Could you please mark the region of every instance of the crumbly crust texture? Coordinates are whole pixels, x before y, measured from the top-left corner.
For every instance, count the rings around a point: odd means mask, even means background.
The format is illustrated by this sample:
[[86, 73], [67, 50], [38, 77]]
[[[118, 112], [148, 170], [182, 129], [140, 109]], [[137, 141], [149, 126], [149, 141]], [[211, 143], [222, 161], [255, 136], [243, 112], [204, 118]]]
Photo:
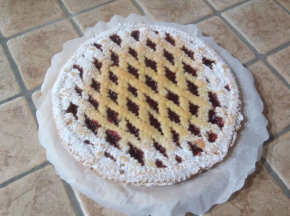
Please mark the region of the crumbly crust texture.
[[96, 35], [83, 44], [65, 65], [60, 72], [52, 90], [52, 99], [54, 118], [61, 138], [66, 149], [79, 161], [85, 166], [92, 169], [105, 178], [128, 184], [143, 185], [167, 185], [183, 181], [205, 169], [209, 168], [222, 160], [236, 139], [236, 132], [239, 128], [242, 120], [238, 88], [230, 68], [216, 52], [198, 38], [176, 29], [148, 23], [125, 23]]

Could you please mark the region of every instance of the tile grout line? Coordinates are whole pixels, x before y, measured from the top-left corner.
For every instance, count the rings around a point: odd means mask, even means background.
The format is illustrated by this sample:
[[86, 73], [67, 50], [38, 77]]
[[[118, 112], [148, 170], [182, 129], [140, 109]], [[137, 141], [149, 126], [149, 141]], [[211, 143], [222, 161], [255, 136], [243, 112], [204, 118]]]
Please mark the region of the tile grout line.
[[142, 15], [146, 15], [146, 14], [140, 4], [135, 0], [131, 0], [131, 1], [136, 7]]
[[284, 11], [290, 15], [290, 11], [289, 11], [280, 3], [276, 0], [272, 0], [281, 7]]

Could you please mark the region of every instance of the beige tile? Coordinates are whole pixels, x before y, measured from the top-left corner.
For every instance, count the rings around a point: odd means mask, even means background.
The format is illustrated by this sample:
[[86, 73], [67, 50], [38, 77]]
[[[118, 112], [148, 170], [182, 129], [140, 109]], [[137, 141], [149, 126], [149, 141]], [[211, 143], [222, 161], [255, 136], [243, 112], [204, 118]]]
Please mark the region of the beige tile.
[[263, 62], [259, 61], [248, 68], [253, 74], [255, 78], [255, 83], [256, 87], [259, 92], [264, 103], [264, 114], [268, 120], [268, 129], [272, 134], [276, 134], [281, 131], [290, 124], [290, 90], [284, 85], [282, 81], [277, 78], [273, 73]]
[[220, 18], [215, 16], [211, 18], [197, 24], [198, 26], [202, 31], [204, 35], [213, 37], [218, 44], [227, 50], [235, 57], [241, 61], [243, 63], [253, 60], [255, 56], [247, 46], [232, 32]]
[[79, 36], [77, 32], [69, 20], [66, 20], [59, 22], [41, 29], [31, 32], [19, 37], [12, 39], [8, 41], [8, 45], [13, 57], [17, 64], [25, 84], [28, 89], [32, 89], [42, 84], [45, 74], [47, 70], [50, 66], [52, 56], [56, 54], [62, 50], [63, 43]]
[[69, 11], [69, 12], [73, 14], [90, 8], [96, 6], [103, 4], [107, 2], [111, 1], [113, 0], [81, 0], [83, 1], [77, 0], [62, 0]]
[[141, 14], [140, 13], [133, 3], [129, 0], [119, 0], [121, 1], [114, 2], [86, 13], [84, 13], [75, 17], [74, 18], [76, 22], [80, 27], [83, 32], [84, 32], [86, 28], [94, 26], [97, 22], [101, 21], [108, 22], [115, 15], [119, 15], [125, 17], [132, 13], [139, 14]]
[[3, 49], [1, 45], [0, 46], [0, 101], [13, 96], [19, 93], [20, 93], [20, 88], [11, 69], [6, 56]]
[[37, 91], [32, 94], [32, 100], [35, 105], [36, 100], [42, 95], [42, 94], [40, 90]]
[[227, 8], [243, 1], [245, 0], [208, 0], [215, 8], [217, 10], [223, 10]]
[[288, 82], [289, 84], [290, 82], [290, 46], [272, 55], [267, 58], [268, 61]]
[[48, 166], [44, 168], [8, 185], [7, 187], [0, 189], [0, 215], [5, 216], [16, 215], [14, 216], [23, 215], [59, 215], [63, 216], [76, 215], [76, 214], [72, 206], [63, 184], [60, 179], [55, 173], [53, 166]]
[[35, 0], [18, 1], [14, 0], [5, 0], [0, 2], [0, 28], [2, 32], [3, 36], [7, 37], [46, 23], [56, 20], [60, 18], [65, 17], [65, 12], [62, 10], [58, 0], [43, 1]]
[[85, 213], [85, 215], [90, 216], [127, 216], [115, 210], [106, 208], [100, 205], [89, 198], [81, 193], [75, 191], [76, 196], [80, 204], [82, 209]]
[[222, 14], [228, 20], [260, 53], [264, 54], [277, 47], [289, 41], [290, 41], [290, 15], [285, 12], [281, 7], [271, 0], [253, 0], [226, 12]]
[[146, 14], [150, 16], [153, 19], [157, 21], [173, 22], [183, 24], [187, 24], [213, 13], [212, 9], [204, 2], [201, 0], [185, 0], [181, 1], [163, 0], [136, 0], [141, 6]]
[[284, 7], [290, 11], [290, 0], [277, 0], [277, 2], [278, 2]]
[[263, 152], [263, 156], [270, 165], [284, 182], [288, 187], [290, 190], [290, 131], [264, 147]]
[[34, 119], [26, 101], [23, 97], [21, 97], [4, 104], [0, 106], [0, 135], [1, 139], [0, 146], [0, 183], [4, 183], [3, 182], [29, 170], [36, 166], [41, 164], [46, 161], [45, 151], [39, 143], [38, 138], [38, 132], [37, 125]]
[[256, 171], [246, 179], [244, 187], [239, 191], [233, 194], [229, 200], [225, 203], [214, 207], [207, 213], [204, 215], [209, 216], [272, 216], [276, 215], [283, 216], [289, 216], [290, 208], [290, 199], [285, 195], [281, 189], [275, 182], [265, 169], [260, 163], [257, 162]]

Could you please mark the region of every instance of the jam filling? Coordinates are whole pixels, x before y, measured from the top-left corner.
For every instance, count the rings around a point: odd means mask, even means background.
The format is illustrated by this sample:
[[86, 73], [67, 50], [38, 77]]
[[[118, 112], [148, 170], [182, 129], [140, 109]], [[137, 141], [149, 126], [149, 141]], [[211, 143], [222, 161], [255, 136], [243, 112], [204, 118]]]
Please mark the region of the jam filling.
[[79, 107], [71, 102], [70, 103], [70, 104], [66, 111], [66, 113], [72, 113], [75, 118], [78, 119], [77, 114], [78, 108]]
[[117, 132], [112, 130], [106, 130], [106, 141], [112, 145], [117, 148], [119, 148], [119, 144], [118, 143], [121, 138]]
[[155, 52], [156, 50], [156, 44], [151, 41], [152, 40], [147, 39], [146, 43], [146, 47], [147, 46], [154, 50]]
[[174, 65], [174, 56], [170, 53], [165, 50], [164, 51], [163, 56], [172, 64]]
[[204, 56], [202, 60], [203, 64], [204, 64], [212, 69], [212, 65], [216, 63], [214, 60], [208, 59], [205, 57]]
[[145, 95], [146, 101], [152, 109], [153, 109], [158, 113], [159, 113], [158, 104], [158, 103], [149, 97], [150, 96]]
[[98, 92], [100, 92], [100, 83], [93, 79], [92, 78], [92, 82], [91, 87], [93, 88]]
[[82, 96], [82, 94], [83, 90], [76, 85], [75, 86], [75, 91], [80, 95], [78, 96]]
[[136, 51], [130, 47], [129, 48], [128, 53], [132, 56], [137, 60], [138, 60], [138, 55]]
[[204, 151], [196, 145], [191, 143], [192, 142], [188, 142], [188, 143], [193, 154], [193, 156], [195, 156], [199, 155], [200, 157], [201, 153], [202, 152]]
[[114, 83], [118, 85], [118, 77], [110, 71], [109, 74], [109, 79]]
[[160, 152], [164, 157], [168, 157], [167, 152], [166, 154], [166, 149], [157, 142], [154, 142], [154, 146], [156, 150]]
[[97, 131], [100, 126], [101, 128], [101, 125], [96, 121], [91, 119], [86, 116], [85, 117], [85, 123], [87, 127], [88, 128], [96, 135], [97, 135]]
[[84, 142], [85, 144], [93, 146], [93, 145], [89, 140], [85, 140]]
[[163, 162], [162, 161], [157, 159], [155, 163], [158, 169], [159, 168], [166, 168], [167, 166], [163, 164]]
[[214, 133], [210, 132], [208, 134], [208, 141], [212, 143], [215, 142], [218, 137], [218, 135]]
[[216, 94], [211, 92], [208, 92], [209, 101], [211, 102], [214, 108], [219, 107], [220, 107], [220, 103], [218, 99]]
[[190, 124], [188, 130], [193, 134], [197, 136], [201, 136], [200, 133], [200, 129], [195, 126], [196, 125]]
[[93, 46], [94, 46], [98, 49], [102, 51], [103, 51], [102, 46], [101, 44], [94, 43]]
[[110, 90], [108, 91], [109, 97], [110, 99], [116, 103], [117, 103], [118, 95], [116, 92]]
[[208, 115], [208, 119], [210, 120], [208, 120], [210, 123], [218, 125], [220, 128], [223, 128], [224, 124], [224, 122], [222, 118], [216, 115], [215, 111], [213, 110], [209, 110]]
[[175, 84], [177, 84], [176, 78], [176, 74], [167, 68], [165, 66], [165, 75], [167, 78], [168, 79]]
[[159, 32], [154, 30], [154, 33], [159, 34]]
[[127, 101], [127, 106], [128, 110], [135, 114], [137, 116], [139, 116], [139, 106], [135, 103], [129, 99]]
[[81, 79], [83, 79], [83, 68], [78, 65], [73, 65], [73, 69], [77, 69], [79, 72]]
[[178, 95], [171, 92], [172, 91], [167, 90], [167, 99], [171, 100], [172, 101], [176, 104], [179, 105], [179, 96]]
[[128, 85], [128, 91], [129, 91], [136, 97], [138, 97], [138, 93], [137, 89], [133, 87], [129, 84]]
[[150, 125], [154, 127], [163, 135], [163, 132], [162, 131], [160, 122], [156, 119], [155, 120], [154, 116], [149, 113], [149, 119]]
[[168, 108], [168, 116], [170, 119], [172, 121], [178, 124], [180, 123], [180, 117], [174, 112]]
[[118, 117], [118, 113], [109, 108], [107, 110], [107, 117], [108, 121], [115, 124], [116, 125], [118, 125], [119, 121]]
[[134, 67], [129, 64], [128, 65], [127, 69], [129, 73], [136, 77], [138, 80], [139, 78], [138, 70]]
[[179, 147], [182, 148], [180, 145], [179, 139], [179, 135], [175, 130], [171, 129], [172, 139], [175, 144]]
[[151, 88], [151, 89], [157, 93], [158, 93], [158, 87], [157, 82], [153, 80], [153, 79], [146, 75], [145, 76], [145, 80], [146, 78], [145, 84]]
[[198, 89], [198, 87], [193, 83], [189, 81], [187, 81], [187, 86], [189, 91], [194, 95], [199, 96]]
[[99, 104], [90, 94], [89, 97], [88, 101], [93, 105], [95, 109], [98, 109]]
[[183, 62], [183, 67], [184, 71], [190, 74], [191, 74], [191, 75], [196, 77], [197, 76], [196, 72], [198, 71], [196, 70], [189, 65], [188, 65]]
[[181, 157], [176, 155], [175, 160], [179, 163], [183, 162], [182, 161], [182, 158]]
[[122, 39], [116, 34], [112, 35], [109, 37], [114, 43], [115, 43], [120, 46], [121, 45]]
[[102, 63], [97, 60], [99, 59], [94, 59], [94, 62], [93, 63], [98, 70], [100, 71], [101, 67], [102, 67]]
[[157, 63], [156, 62], [145, 57], [145, 63], [146, 67], [148, 67], [155, 71], [156, 73], [157, 71]]
[[138, 140], [140, 140], [139, 131], [139, 129], [138, 129], [132, 124], [128, 121], [127, 120], [127, 125], [126, 125], [129, 132], [134, 135], [134, 136], [138, 138]]
[[184, 45], [181, 49], [186, 55], [187, 53], [187, 56], [191, 58], [193, 61], [194, 59], [194, 52], [190, 50], [188, 50]]
[[130, 156], [137, 160], [143, 167], [145, 163], [144, 162], [144, 152], [131, 144], [130, 142], [129, 145], [129, 149], [128, 154], [129, 152]]
[[113, 161], [117, 161], [116, 160], [110, 153], [106, 152], [104, 152], [104, 156], [113, 160]]
[[166, 35], [165, 40], [172, 44], [174, 47], [175, 45], [175, 41], [171, 36], [169, 33], [164, 34]]
[[189, 110], [191, 113], [191, 114], [196, 116], [197, 118], [198, 115], [198, 111], [199, 107], [198, 106], [193, 104], [190, 102], [189, 103]]
[[226, 89], [229, 91], [230, 91], [230, 89], [228, 85], [226, 85], [225, 88]]
[[112, 60], [114, 64], [112, 65], [119, 66], [119, 56], [115, 53], [111, 51], [111, 57], [110, 55], [111, 62]]
[[137, 30], [132, 32], [131, 31], [131, 36], [137, 41], [139, 41], [140, 32]]

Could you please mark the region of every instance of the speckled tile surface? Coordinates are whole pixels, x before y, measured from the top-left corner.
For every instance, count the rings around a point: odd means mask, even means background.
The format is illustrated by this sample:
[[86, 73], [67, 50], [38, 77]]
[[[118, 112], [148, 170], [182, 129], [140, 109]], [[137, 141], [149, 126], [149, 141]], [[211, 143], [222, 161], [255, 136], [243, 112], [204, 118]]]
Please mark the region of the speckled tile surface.
[[238, 3], [243, 2], [243, 0], [207, 0], [218, 10], [223, 10]]
[[113, 1], [111, 0], [85, 0], [81, 1], [77, 0], [63, 0], [63, 1], [65, 5], [69, 11], [70, 13], [74, 14], [81, 11], [100, 5], [101, 5], [110, 1]]

